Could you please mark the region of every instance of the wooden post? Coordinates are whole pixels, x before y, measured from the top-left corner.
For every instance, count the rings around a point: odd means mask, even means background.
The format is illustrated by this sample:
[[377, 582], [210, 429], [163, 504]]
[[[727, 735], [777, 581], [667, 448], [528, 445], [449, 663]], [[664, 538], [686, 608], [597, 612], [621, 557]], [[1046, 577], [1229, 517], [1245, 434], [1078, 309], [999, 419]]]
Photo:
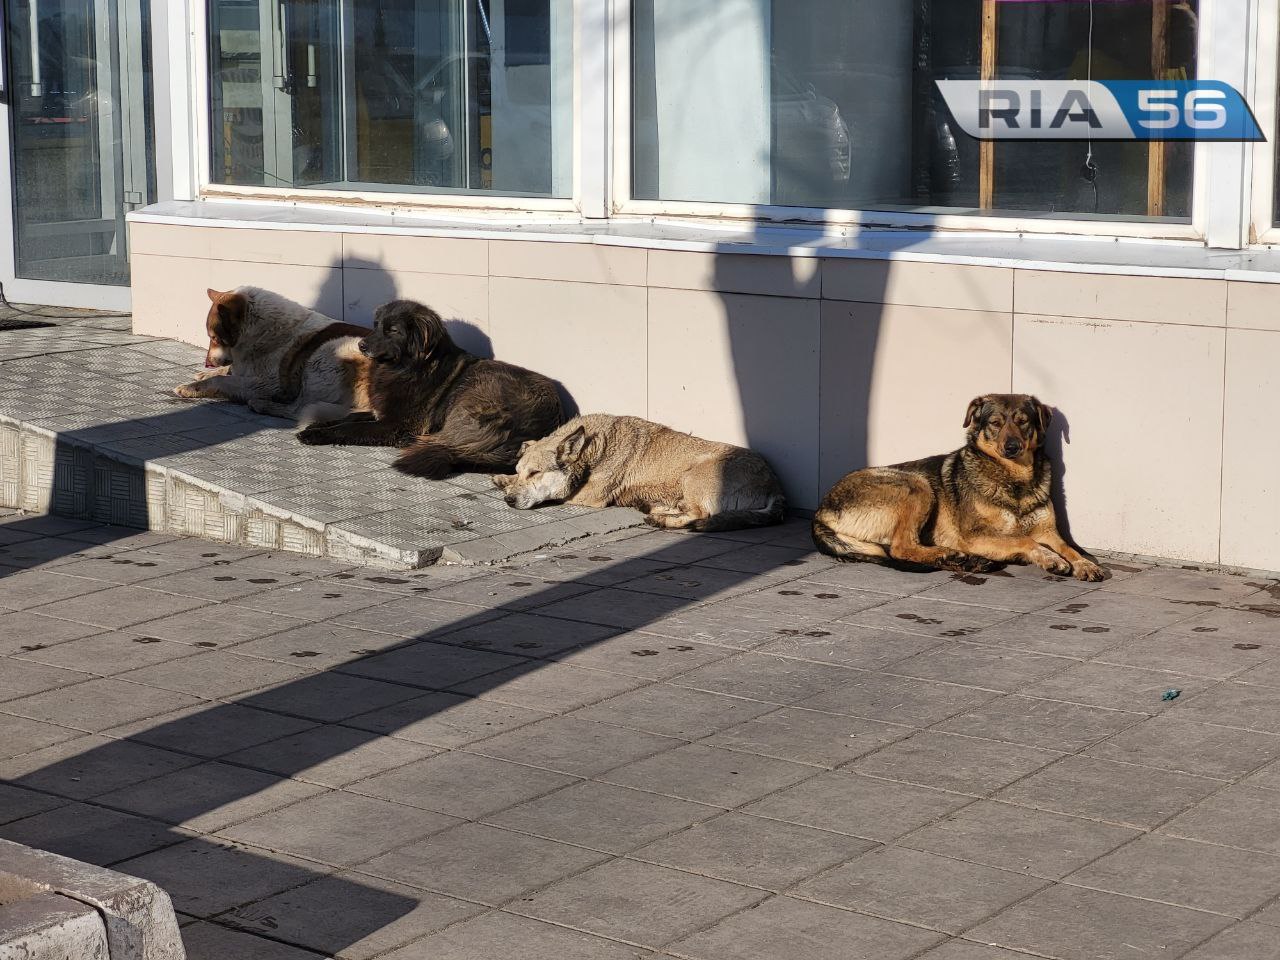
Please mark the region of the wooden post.
[[[1147, 212], [1150, 217], [1165, 216], [1167, 143], [1161, 141], [1151, 141], [1148, 146], [1148, 169]], [[1164, 79], [1168, 69], [1168, 44], [1169, 0], [1152, 0], [1151, 49], [1152, 78], [1156, 80]]]
[[[980, 79], [986, 83], [995, 79], [997, 62], [997, 0], [982, 0], [981, 21], [981, 56]], [[984, 139], [980, 144], [979, 189], [979, 207], [983, 210], [994, 209], [994, 141]]]

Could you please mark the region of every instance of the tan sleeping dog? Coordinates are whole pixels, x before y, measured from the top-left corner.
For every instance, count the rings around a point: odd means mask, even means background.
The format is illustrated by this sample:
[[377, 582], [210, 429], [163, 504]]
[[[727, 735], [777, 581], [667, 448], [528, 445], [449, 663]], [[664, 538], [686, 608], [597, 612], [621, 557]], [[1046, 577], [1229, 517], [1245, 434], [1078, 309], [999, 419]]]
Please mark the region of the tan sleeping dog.
[[173, 391], [180, 397], [225, 399], [246, 404], [256, 412], [300, 420], [308, 409], [331, 419], [368, 409], [367, 381], [370, 362], [357, 347], [367, 329], [336, 321], [268, 290], [247, 286], [229, 292], [207, 291], [212, 304], [205, 323], [210, 342], [205, 362], [207, 372]]
[[784, 518], [786, 502], [779, 480], [762, 456], [747, 449], [697, 438], [639, 418], [596, 414], [575, 418], [547, 437], [524, 445], [514, 476], [493, 476], [494, 485], [505, 491], [508, 505], [525, 510], [548, 502], [565, 502], [592, 507], [627, 506], [643, 510], [652, 526], [700, 531], [716, 531], [779, 523]]

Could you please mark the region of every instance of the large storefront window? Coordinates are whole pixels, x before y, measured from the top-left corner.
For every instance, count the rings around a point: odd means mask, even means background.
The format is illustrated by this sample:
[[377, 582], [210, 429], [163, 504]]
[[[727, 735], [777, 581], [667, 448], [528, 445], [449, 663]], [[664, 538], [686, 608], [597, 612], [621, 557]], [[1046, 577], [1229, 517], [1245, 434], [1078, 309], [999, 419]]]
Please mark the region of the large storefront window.
[[940, 79], [1190, 79], [1196, 77], [1197, 0], [675, 0], [633, 0], [633, 198], [651, 200], [933, 212], [1190, 219], [1192, 144], [979, 142], [965, 135], [950, 116], [933, 82]]
[[571, 195], [572, 145], [571, 0], [210, 0], [211, 179], [214, 183], [257, 186], [562, 197]]

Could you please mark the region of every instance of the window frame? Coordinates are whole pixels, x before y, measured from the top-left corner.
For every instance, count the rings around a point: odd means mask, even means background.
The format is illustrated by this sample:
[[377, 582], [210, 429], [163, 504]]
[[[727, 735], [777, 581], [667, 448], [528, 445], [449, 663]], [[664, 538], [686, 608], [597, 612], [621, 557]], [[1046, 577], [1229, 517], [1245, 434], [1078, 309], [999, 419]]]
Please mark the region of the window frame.
[[[651, 222], [656, 220], [723, 225], [759, 222], [848, 233], [861, 229], [908, 228], [972, 233], [1051, 235], [1198, 242], [1211, 247], [1243, 249], [1251, 242], [1280, 242], [1280, 227], [1272, 227], [1270, 211], [1277, 93], [1277, 44], [1258, 40], [1280, 34], [1280, 0], [1201, 0], [1198, 48], [1199, 77], [1224, 80], [1243, 92], [1269, 139], [1261, 144], [1195, 144], [1191, 220], [1183, 223], [1020, 215], [890, 211], [675, 201], [637, 200], [631, 196], [631, 18], [632, 0], [573, 0], [572, 195], [569, 199], [383, 191], [363, 191], [222, 185], [211, 182], [208, 52], [208, 2], [190, 0], [190, 104], [199, 197], [307, 204], [363, 205], [429, 215], [434, 211], [450, 217], [490, 215], [497, 222], [522, 214], [549, 220]], [[1258, 219], [1265, 205], [1266, 221]]]
[[[582, 208], [578, 192], [578, 102], [581, 83], [579, 12], [592, 0], [572, 0], [573, 24], [573, 85], [574, 141], [572, 161], [573, 171], [573, 195], [567, 198], [504, 196], [484, 194], [418, 192], [389, 190], [349, 190], [219, 184], [212, 181], [212, 145], [210, 124], [211, 80], [209, 74], [210, 0], [187, 0], [191, 18], [191, 101], [200, 198], [312, 204], [362, 205], [387, 210], [411, 212], [419, 216], [434, 209], [448, 211], [455, 215], [466, 212], [521, 213], [541, 213], [549, 216], [579, 214]], [[343, 51], [344, 62], [349, 61], [349, 51]]]

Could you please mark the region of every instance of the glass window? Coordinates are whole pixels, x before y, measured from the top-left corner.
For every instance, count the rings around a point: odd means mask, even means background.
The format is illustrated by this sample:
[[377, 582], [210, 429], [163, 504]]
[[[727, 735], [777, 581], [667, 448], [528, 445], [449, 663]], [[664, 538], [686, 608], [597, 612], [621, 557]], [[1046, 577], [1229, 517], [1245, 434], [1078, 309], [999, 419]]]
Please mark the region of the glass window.
[[572, 0], [211, 0], [211, 179], [214, 183], [336, 189], [563, 197], [571, 195]]
[[1192, 144], [1093, 143], [1093, 176], [1085, 169], [1086, 143], [1001, 141], [984, 145], [957, 128], [933, 81], [984, 77], [1016, 79], [1194, 79], [1198, 0], [635, 0], [633, 7], [633, 195], [636, 199], [933, 212], [1190, 219]]

